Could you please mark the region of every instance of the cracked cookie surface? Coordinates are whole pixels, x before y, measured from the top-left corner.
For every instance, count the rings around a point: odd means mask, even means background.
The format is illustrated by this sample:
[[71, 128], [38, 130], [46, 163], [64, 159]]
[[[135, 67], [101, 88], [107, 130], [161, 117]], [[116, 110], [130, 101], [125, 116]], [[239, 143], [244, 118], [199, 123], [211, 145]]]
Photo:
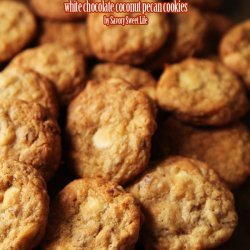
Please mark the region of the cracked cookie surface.
[[[148, 25], [127, 25], [123, 26], [119, 25], [111, 25], [107, 26], [103, 24], [103, 15], [97, 14], [90, 14], [87, 20], [89, 40], [94, 54], [101, 60], [115, 63], [134, 64], [139, 64], [143, 62], [151, 55], [157, 51], [164, 43], [168, 36], [169, 30], [169, 25], [164, 15], [160, 13], [146, 13], [149, 20]], [[124, 17], [127, 15], [130, 17], [138, 16], [138, 13], [119, 13], [119, 17]], [[115, 1], [119, 3], [119, 0]], [[105, 14], [108, 16], [111, 14]]]
[[[88, 57], [92, 56], [92, 52], [90, 46], [87, 35], [87, 30], [86, 23], [82, 22], [60, 22], [56, 21], [44, 20], [42, 23], [42, 32], [40, 37], [39, 38], [39, 43], [41, 44], [52, 43], [58, 43], [63, 45], [64, 46], [68, 46], [73, 47], [79, 51], [84, 53], [84, 55]], [[71, 34], [69, 35], [64, 35], [66, 34]]]
[[66, 12], [65, 9], [64, 3], [68, 2], [67, 1], [61, 0], [30, 0], [31, 5], [36, 14], [41, 17], [46, 19], [50, 19], [62, 21], [81, 19], [85, 17], [84, 13], [75, 13]]
[[35, 170], [32, 166], [4, 159], [0, 161], [0, 216], [0, 249], [33, 249], [40, 241], [43, 236], [46, 227], [49, 205], [49, 200], [46, 189], [46, 185], [43, 179], [36, 169]]
[[86, 72], [85, 71], [85, 62], [83, 54], [72, 48], [62, 46], [58, 44], [46, 44], [30, 49], [26, 50], [21, 53], [14, 58], [8, 67], [16, 66], [20, 66], [26, 68], [31, 69], [48, 78], [56, 87], [61, 105], [65, 105], [83, 89], [85, 85]]
[[248, 108], [248, 101], [241, 81], [229, 70], [219, 62], [200, 59], [188, 59], [180, 63], [170, 66], [166, 68], [159, 81], [156, 94], [158, 103], [162, 108], [175, 113], [180, 119], [200, 125], [218, 125], [228, 123], [245, 114]]
[[184, 13], [180, 13], [176, 15], [172, 16], [170, 23], [172, 24], [174, 30], [173, 32], [173, 36], [172, 40], [169, 45], [167, 43], [165, 54], [166, 58], [166, 62], [175, 62], [180, 61], [186, 58], [199, 54], [204, 51], [207, 36], [208, 32], [208, 23], [202, 12], [194, 8], [189, 8], [188, 14]]
[[156, 127], [154, 110], [150, 100], [144, 93], [135, 90], [127, 83], [123, 80], [114, 78], [101, 83], [89, 82], [86, 87], [70, 104], [68, 109], [67, 126], [67, 134], [69, 141], [69, 157], [72, 165], [78, 175], [84, 177], [102, 177], [108, 180], [113, 180], [123, 184], [131, 179], [143, 171], [148, 162], [151, 148], [151, 139]]
[[157, 151], [159, 153], [159, 157], [164, 157], [171, 155], [179, 155], [196, 159], [207, 163], [231, 188], [238, 186], [244, 183], [250, 174], [250, 158], [249, 154], [250, 150], [250, 134], [248, 128], [241, 123], [237, 123], [224, 128], [214, 129], [202, 129], [186, 125], [173, 118], [167, 118], [159, 127], [156, 143]]
[[140, 236], [145, 249], [168, 249], [172, 250], [187, 249], [207, 249], [215, 247], [229, 239], [235, 228], [237, 223], [237, 215], [234, 208], [234, 201], [232, 193], [226, 189], [212, 169], [209, 169], [205, 164], [198, 161], [180, 157], [174, 157], [159, 163], [152, 169], [147, 172], [127, 189], [140, 201], [145, 219]]
[[31, 165], [35, 168], [38, 169], [46, 180], [50, 179], [57, 169], [59, 165], [61, 154], [61, 146], [60, 129], [55, 119], [50, 117], [49, 112], [37, 103], [29, 103], [19, 100], [8, 103], [2, 103], [0, 106], [0, 155], [1, 159], [10, 159]]
[[80, 179], [72, 182], [65, 187], [57, 196], [52, 204], [47, 230], [44, 242], [44, 249], [48, 250], [57, 249], [107, 249], [112, 250], [119, 249], [124, 250], [133, 248], [138, 238], [140, 226], [140, 210], [138, 205], [135, 201], [131, 194], [127, 193], [119, 186], [111, 182], [106, 182], [100, 179]]
[[250, 19], [235, 26], [227, 32], [221, 42], [220, 47], [220, 52], [221, 58], [225, 65], [233, 71], [242, 77], [249, 90], [250, 88]]
[[1, 22], [0, 29], [0, 63], [5, 62], [9, 60], [24, 48], [30, 41], [35, 34], [36, 30], [36, 24], [34, 16], [24, 4], [13, 1], [0, 1], [0, 18]]
[[58, 116], [59, 110], [56, 91], [53, 85], [49, 80], [37, 73], [31, 70], [26, 69], [19, 67], [12, 67], [4, 71], [0, 75], [0, 100], [22, 100], [28, 102], [36, 102], [45, 108], [47, 108], [53, 117], [57, 118]]
[[109, 63], [106, 63], [102, 64], [98, 64], [95, 66], [91, 72], [91, 74], [90, 78], [98, 82], [103, 82], [101, 81], [107, 80], [111, 78], [120, 78], [126, 81], [131, 84], [132, 87], [143, 92], [148, 95], [151, 99], [155, 100], [156, 82], [156, 81], [150, 73], [141, 69], [127, 65], [122, 65]]

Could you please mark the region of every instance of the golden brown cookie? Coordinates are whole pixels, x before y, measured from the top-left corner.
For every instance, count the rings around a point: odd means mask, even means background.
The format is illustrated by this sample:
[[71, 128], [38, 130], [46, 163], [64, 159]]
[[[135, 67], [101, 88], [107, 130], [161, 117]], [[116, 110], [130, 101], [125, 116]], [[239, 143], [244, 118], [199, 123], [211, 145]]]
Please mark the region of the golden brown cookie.
[[188, 13], [181, 13], [172, 15], [171, 23], [173, 31], [172, 38], [166, 46], [165, 57], [166, 55], [166, 62], [177, 62], [189, 57], [199, 54], [203, 51], [205, 47], [206, 39], [208, 32], [208, 23], [206, 19], [202, 13], [198, 10], [194, 8], [190, 8]]
[[127, 189], [141, 202], [142, 207], [142, 211], [145, 217], [140, 236], [142, 242], [146, 249], [167, 249], [171, 250], [182, 249], [208, 249], [213, 248], [221, 244], [230, 238], [237, 224], [237, 216], [234, 206], [234, 199], [232, 193], [226, 189], [212, 169], [208, 168], [206, 164], [198, 161], [180, 157], [174, 157], [157, 164], [153, 169], [147, 172]]
[[29, 165], [27, 165], [13, 161], [2, 159], [0, 162], [0, 215], [1, 213], [0, 222], [0, 249], [33, 249], [39, 242], [43, 236], [46, 227], [49, 205], [49, 199], [46, 190], [46, 185], [43, 179], [35, 169]]
[[196, 125], [205, 126], [225, 126], [231, 123], [239, 121], [239, 119], [243, 117], [249, 110], [249, 101], [247, 100], [245, 95], [240, 94], [240, 95], [235, 97], [228, 105], [228, 106], [223, 109], [212, 115], [204, 116], [194, 117], [187, 115], [181, 114], [177, 114], [176, 117], [182, 121]]
[[220, 52], [221, 58], [225, 65], [233, 71], [242, 77], [249, 90], [250, 88], [250, 19], [246, 21], [235, 26], [227, 33], [225, 35], [221, 42], [220, 47]]
[[178, 117], [179, 119], [199, 125], [224, 125], [236, 120], [245, 114], [248, 108], [248, 101], [243, 88], [242, 84], [236, 76], [228, 69], [218, 62], [200, 59], [188, 59], [180, 63], [170, 66], [166, 68], [159, 81], [157, 88], [157, 100], [159, 104], [163, 109], [174, 112]]
[[156, 127], [153, 110], [149, 99], [144, 93], [135, 90], [123, 80], [112, 78], [98, 85], [91, 81], [87, 86], [70, 104], [68, 109], [67, 126], [67, 132], [69, 140], [69, 155], [71, 164], [78, 176], [85, 177], [101, 177], [107, 180], [113, 180], [123, 184], [127, 182], [143, 171], [147, 164], [149, 159], [151, 146], [151, 139]]
[[61, 154], [60, 129], [55, 119], [51, 118], [47, 110], [38, 104], [36, 103], [26, 103], [28, 102], [17, 100], [19, 101], [10, 101], [10, 103], [1, 103], [0, 108], [0, 158], [5, 160], [10, 159], [31, 165], [42, 173], [46, 180], [50, 179], [57, 169], [59, 165]]
[[140, 226], [140, 209], [131, 194], [127, 193], [119, 186], [111, 182], [106, 182], [100, 179], [80, 179], [72, 182], [65, 187], [57, 196], [55, 200], [52, 204], [47, 231], [44, 242], [44, 249], [50, 250], [55, 249], [133, 249], [138, 238]]
[[80, 19], [84, 18], [85, 14], [81, 13], [67, 12], [64, 10], [66, 9], [64, 3], [66, 3], [70, 1], [60, 0], [30, 0], [31, 5], [33, 9], [37, 15], [43, 18], [49, 19], [60, 20], [64, 21], [65, 20], [73, 20]]
[[37, 102], [42, 106], [48, 109], [52, 116], [56, 118], [58, 117], [58, 112], [59, 106], [58, 108], [57, 94], [55, 89], [53, 85], [49, 80], [35, 72], [31, 70], [26, 69], [19, 67], [12, 67], [0, 73], [0, 100], [9, 100], [7, 101], [16, 100], [21, 100], [29, 102]]
[[[87, 23], [89, 40], [94, 54], [98, 58], [105, 61], [117, 63], [132, 64], [139, 64], [145, 61], [150, 56], [156, 52], [164, 44], [169, 32], [169, 25], [164, 15], [162, 14], [149, 13], [147, 16], [149, 20], [148, 25], [111, 25], [107, 26], [103, 24], [103, 15], [97, 14], [91, 14], [88, 16]], [[138, 13], [123, 13], [115, 14], [104, 14], [108, 16], [112, 15], [122, 17], [126, 16], [133, 17], [138, 16]]]
[[41, 44], [52, 43], [58, 43], [67, 46], [73, 47], [79, 51], [84, 53], [88, 57], [92, 56], [92, 52], [90, 46], [87, 35], [87, 28], [85, 23], [83, 22], [64, 22], [44, 20], [42, 23], [42, 32], [39, 38], [39, 43]]
[[129, 66], [130, 65], [122, 65], [109, 63], [105, 63], [103, 64], [97, 64], [92, 70], [90, 78], [98, 82], [103, 82], [101, 81], [107, 80], [111, 78], [120, 78], [126, 81], [131, 84], [131, 86], [138, 90], [140, 90], [146, 94], [152, 99], [155, 100], [156, 81], [150, 73], [141, 69]]
[[62, 46], [58, 44], [46, 44], [35, 48], [29, 49], [21, 53], [12, 60], [9, 67], [16, 66], [20, 66], [26, 68], [31, 69], [48, 78], [56, 87], [61, 105], [65, 105], [83, 89], [85, 85], [85, 80], [86, 76], [85, 69], [85, 62], [83, 54], [72, 48]]
[[197, 9], [193, 8], [189, 8], [189, 13], [180, 13], [171, 15], [167, 15], [171, 28], [170, 37], [165, 43], [163, 47], [148, 60], [147, 61], [145, 67], [152, 69], [163, 69], [167, 64], [182, 61], [183, 59], [202, 54], [205, 50], [207, 46], [207, 42], [206, 42], [209, 29], [208, 21], [205, 17], [203, 13]]
[[180, 155], [206, 162], [229, 186], [233, 188], [244, 183], [250, 174], [250, 136], [249, 129], [241, 123], [237, 123], [225, 128], [215, 129], [201, 129], [182, 124], [182, 123], [172, 118], [169, 118], [159, 126], [159, 129], [157, 134], [156, 147], [161, 156], [174, 155]]
[[0, 64], [9, 60], [24, 48], [30, 41], [33, 37], [36, 31], [36, 25], [35, 18], [29, 10], [24, 4], [13, 1], [0, 1], [0, 18], [1, 22], [0, 27], [1, 25], [0, 32]]

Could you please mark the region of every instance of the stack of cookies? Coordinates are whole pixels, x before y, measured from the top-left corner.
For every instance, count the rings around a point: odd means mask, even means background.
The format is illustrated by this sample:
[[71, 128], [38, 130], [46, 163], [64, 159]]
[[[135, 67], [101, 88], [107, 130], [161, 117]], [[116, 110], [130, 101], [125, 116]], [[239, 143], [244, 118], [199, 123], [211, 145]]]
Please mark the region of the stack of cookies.
[[[237, 24], [222, 14], [223, 4], [218, 0], [189, 0], [189, 12], [176, 14], [148, 13], [149, 25], [107, 26], [103, 24], [103, 14], [65, 13], [63, 0], [0, 0], [0, 235], [0, 249], [95, 250], [153, 250], [212, 249], [225, 246], [228, 250], [233, 244], [231, 238], [238, 224], [238, 219], [233, 192], [246, 184], [250, 173], [250, 134], [247, 122], [249, 107], [248, 92], [250, 88], [250, 19]], [[114, 16], [137, 16], [132, 13], [113, 13]], [[249, 244], [239, 249], [249, 249]], [[157, 0], [143, 0], [147, 2], [157, 2]]]

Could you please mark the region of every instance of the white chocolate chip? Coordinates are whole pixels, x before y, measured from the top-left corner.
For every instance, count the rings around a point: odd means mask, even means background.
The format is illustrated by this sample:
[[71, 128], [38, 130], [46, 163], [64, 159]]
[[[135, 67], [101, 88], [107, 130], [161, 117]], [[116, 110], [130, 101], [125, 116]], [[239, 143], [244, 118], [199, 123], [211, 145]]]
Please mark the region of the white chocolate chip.
[[3, 120], [1, 120], [0, 123], [0, 146], [3, 146], [8, 145], [12, 143], [13, 143], [16, 138], [16, 135], [14, 130], [11, 125], [6, 122]]
[[4, 197], [3, 202], [4, 206], [9, 207], [15, 204], [18, 200], [19, 193], [20, 193], [18, 188], [14, 187], [9, 188], [4, 194]]
[[194, 91], [200, 88], [202, 84], [201, 79], [197, 73], [190, 71], [186, 71], [188, 72], [182, 72], [180, 75], [180, 87], [188, 91]]
[[110, 147], [112, 144], [112, 130], [110, 128], [106, 127], [98, 129], [96, 133], [94, 134], [93, 139], [93, 143], [96, 148], [100, 149], [104, 149]]

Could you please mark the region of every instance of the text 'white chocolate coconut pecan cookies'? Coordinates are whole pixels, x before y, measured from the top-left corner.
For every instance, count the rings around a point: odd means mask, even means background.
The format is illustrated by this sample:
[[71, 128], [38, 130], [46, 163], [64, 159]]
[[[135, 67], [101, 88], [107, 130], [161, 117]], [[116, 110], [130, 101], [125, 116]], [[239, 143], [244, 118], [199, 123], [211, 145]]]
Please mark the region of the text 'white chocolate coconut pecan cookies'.
[[33, 15], [26, 6], [22, 3], [14, 1], [0, 1], [0, 21], [1, 19], [0, 28], [0, 64], [9, 60], [24, 48], [30, 41], [34, 35], [36, 31], [36, 24], [35, 19]]
[[160, 107], [168, 111], [172, 111], [181, 120], [197, 125], [225, 125], [237, 120], [247, 113], [249, 103], [241, 82], [233, 73], [224, 66], [218, 62], [201, 59], [188, 59], [178, 64], [175, 64], [166, 68], [159, 81], [157, 88], [157, 100]]
[[144, 93], [135, 90], [123, 80], [114, 78], [101, 83], [89, 82], [86, 87], [70, 104], [68, 109], [67, 126], [67, 133], [69, 141], [69, 153], [70, 163], [79, 177], [102, 177], [108, 180], [113, 180], [123, 184], [131, 179], [143, 171], [147, 164], [149, 159], [151, 146], [151, 139], [156, 127], [154, 110], [150, 100]]
[[59, 111], [57, 96], [56, 90], [54, 86], [48, 79], [37, 73], [31, 70], [26, 69], [19, 67], [11, 67], [0, 74], [0, 100], [4, 101], [5, 100], [11, 101], [12, 100], [21, 100], [29, 102], [36, 102], [38, 103], [49, 111], [53, 117], [57, 118]]
[[146, 249], [167, 249], [171, 250], [184, 249], [195, 249], [200, 250], [213, 248], [221, 244], [230, 238], [237, 224], [237, 215], [234, 208], [234, 199], [232, 193], [226, 189], [212, 169], [209, 168], [204, 164], [198, 161], [179, 157], [174, 157], [157, 164], [154, 168], [147, 172], [127, 189], [140, 201], [145, 219], [140, 236], [140, 240]]
[[44, 241], [44, 249], [48, 250], [59, 249], [125, 249], [133, 249], [138, 238], [140, 226], [140, 218], [141, 216], [139, 207], [132, 195], [126, 192], [119, 186], [111, 182], [106, 182], [100, 179], [80, 179], [72, 182], [65, 187], [57, 196], [52, 204], [48, 223], [47, 232]]
[[18, 100], [0, 104], [0, 158], [3, 160], [11, 159], [20, 162], [28, 164], [39, 170], [46, 180], [50, 179], [57, 169], [59, 165], [61, 156], [61, 146], [60, 129], [55, 119], [50, 116], [49, 112], [37, 103], [28, 103], [24, 101]]
[[[94, 55], [101, 60], [116, 63], [135, 64], [139, 64], [143, 62], [151, 55], [161, 48], [167, 38], [169, 31], [169, 25], [164, 14], [160, 13], [147, 13], [148, 20], [149, 20], [147, 25], [136, 25], [130, 24], [124, 26], [118, 25], [103, 25], [103, 16], [98, 13], [88, 15], [87, 23], [89, 39]], [[111, 15], [122, 17], [128, 16], [130, 17], [134, 17], [138, 16], [138, 13], [120, 13], [118, 14], [114, 13], [110, 14], [106, 13], [107, 18]], [[120, 0], [116, 0], [112, 2], [123, 2]], [[128, 0], [127, 2], [133, 2], [133, 0]], [[150, 2], [149, 0], [144, 0], [144, 2]], [[152, 3], [156, 0], [151, 0]], [[138, 0], [134, 1], [134, 2], [138, 2]]]
[[43, 179], [37, 170], [32, 167], [32, 166], [4, 159], [0, 161], [0, 249], [32, 249], [37, 246], [44, 234], [47, 221], [49, 205], [49, 199], [46, 190], [46, 185]]
[[85, 64], [84, 55], [73, 48], [69, 47], [65, 47], [61, 45], [57, 44], [46, 44], [34, 48], [28, 49], [17, 55], [12, 61], [8, 67], [17, 66], [26, 68], [31, 69], [48, 78], [55, 86], [57, 90], [59, 99], [61, 105], [65, 105], [83, 89], [85, 85], [85, 80], [86, 76], [85, 69]]

